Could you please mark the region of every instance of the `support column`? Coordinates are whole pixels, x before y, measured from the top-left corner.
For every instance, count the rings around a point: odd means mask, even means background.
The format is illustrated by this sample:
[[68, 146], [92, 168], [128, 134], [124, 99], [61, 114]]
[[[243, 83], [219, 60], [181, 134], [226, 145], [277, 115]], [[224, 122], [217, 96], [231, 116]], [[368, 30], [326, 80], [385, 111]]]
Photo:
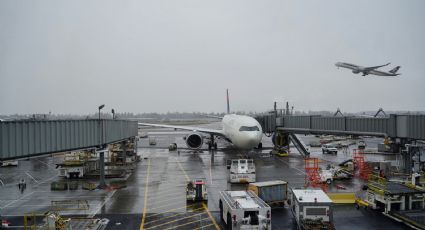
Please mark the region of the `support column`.
[[99, 173], [100, 171], [99, 183], [98, 187], [102, 189], [106, 187], [105, 176], [105, 165], [104, 154], [106, 151], [107, 150], [102, 150], [100, 151], [99, 152]]
[[406, 208], [406, 196], [402, 196], [401, 201], [401, 205], [400, 210], [404, 211]]

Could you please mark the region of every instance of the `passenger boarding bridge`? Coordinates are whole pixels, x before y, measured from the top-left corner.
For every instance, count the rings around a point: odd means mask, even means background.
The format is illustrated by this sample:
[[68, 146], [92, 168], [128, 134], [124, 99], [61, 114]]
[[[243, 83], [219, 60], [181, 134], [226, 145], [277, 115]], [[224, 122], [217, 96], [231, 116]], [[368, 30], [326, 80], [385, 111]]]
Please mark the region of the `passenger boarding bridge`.
[[18, 159], [74, 150], [93, 148], [100, 148], [108, 144], [123, 141], [138, 136], [138, 130], [137, 122], [122, 120], [91, 119], [89, 120], [46, 120], [14, 121], [0, 122], [0, 161], [14, 159]]
[[[406, 172], [410, 172], [412, 168], [411, 166], [417, 164], [423, 164], [425, 160], [422, 148], [413, 148], [417, 140], [425, 140], [425, 115], [400, 115], [392, 114], [388, 117], [383, 118], [373, 117], [334, 116], [306, 115], [308, 116], [288, 115], [278, 114], [276, 110], [269, 114], [256, 117], [262, 127], [265, 133], [280, 135], [288, 140], [284, 142], [289, 144], [289, 139], [304, 157], [308, 157], [310, 154], [308, 150], [297, 137], [296, 134], [318, 134], [341, 135], [368, 136], [373, 136], [386, 138], [390, 151], [394, 153], [401, 153], [403, 160], [403, 164]], [[423, 157], [413, 157], [419, 155]]]
[[321, 116], [317, 115], [307, 116], [300, 116], [286, 115], [278, 116], [274, 113], [269, 115], [259, 116], [257, 119], [263, 127], [264, 132], [268, 133], [277, 131], [278, 132], [285, 132], [301, 134], [320, 134], [343, 135], [375, 136], [386, 137], [396, 139], [396, 138], [410, 140], [425, 140], [425, 115], [398, 115], [392, 114], [386, 118], [359, 117], [345, 116]]

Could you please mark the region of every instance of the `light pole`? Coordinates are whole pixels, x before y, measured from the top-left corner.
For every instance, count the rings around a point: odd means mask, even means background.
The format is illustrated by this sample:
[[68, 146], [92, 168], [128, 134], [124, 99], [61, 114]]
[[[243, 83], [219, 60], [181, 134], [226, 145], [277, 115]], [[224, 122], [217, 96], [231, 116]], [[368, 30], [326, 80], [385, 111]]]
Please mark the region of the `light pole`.
[[101, 118], [100, 112], [101, 110], [102, 109], [106, 106], [103, 104], [98, 107], [99, 113], [99, 122]]
[[112, 118], [114, 121], [115, 117], [115, 113], [114, 109], [111, 110], [112, 114]]
[[[99, 167], [100, 177], [99, 188], [106, 188], [105, 177], [104, 166], [105, 168], [104, 159], [104, 150], [101, 150], [99, 153]], [[106, 106], [103, 104], [98, 107], [99, 113], [99, 126], [101, 126], [100, 139], [99, 144], [99, 148], [102, 148], [103, 142], [103, 125], [101, 121], [101, 117], [100, 115], [101, 109], [102, 109]]]

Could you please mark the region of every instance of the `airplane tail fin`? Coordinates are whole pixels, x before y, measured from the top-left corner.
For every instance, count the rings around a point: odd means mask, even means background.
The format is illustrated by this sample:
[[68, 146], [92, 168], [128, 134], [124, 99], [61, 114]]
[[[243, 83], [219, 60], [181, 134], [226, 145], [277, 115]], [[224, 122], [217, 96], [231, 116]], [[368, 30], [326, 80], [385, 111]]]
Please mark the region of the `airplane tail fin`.
[[229, 91], [230, 90], [226, 89], [227, 97], [227, 114], [230, 114], [230, 110], [229, 97]]
[[400, 68], [400, 66], [398, 66], [396, 67], [388, 72], [390, 72], [390, 73], [394, 74], [398, 73], [397, 72]]

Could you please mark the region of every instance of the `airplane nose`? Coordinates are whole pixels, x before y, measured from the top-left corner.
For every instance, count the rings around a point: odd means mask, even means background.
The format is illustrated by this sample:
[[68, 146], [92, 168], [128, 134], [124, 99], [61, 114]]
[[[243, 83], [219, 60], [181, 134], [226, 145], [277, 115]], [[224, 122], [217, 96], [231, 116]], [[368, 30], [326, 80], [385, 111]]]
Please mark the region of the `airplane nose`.
[[247, 145], [251, 146], [252, 147], [257, 147], [259, 143], [259, 141], [257, 133], [253, 132], [254, 133], [251, 133], [247, 136], [246, 141], [247, 141]]

